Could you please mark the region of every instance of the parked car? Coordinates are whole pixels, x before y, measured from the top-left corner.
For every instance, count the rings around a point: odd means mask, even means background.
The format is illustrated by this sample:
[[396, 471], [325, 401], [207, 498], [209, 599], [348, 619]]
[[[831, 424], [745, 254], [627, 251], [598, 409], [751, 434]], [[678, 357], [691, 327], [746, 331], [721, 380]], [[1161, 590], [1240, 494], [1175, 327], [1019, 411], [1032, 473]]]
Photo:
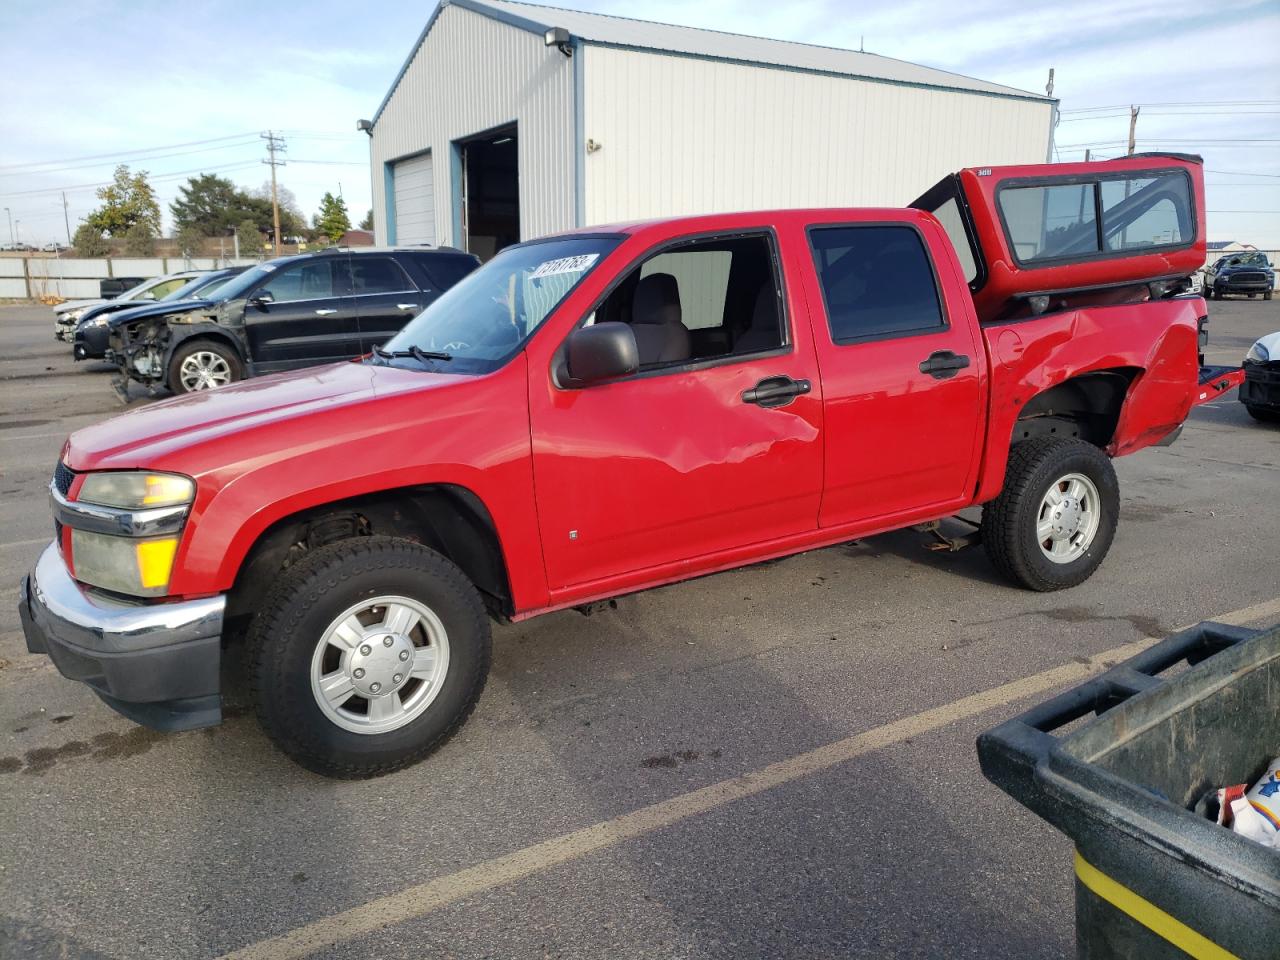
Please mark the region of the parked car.
[[1228, 295], [1242, 294], [1252, 298], [1259, 294], [1266, 300], [1272, 299], [1275, 282], [1274, 271], [1265, 253], [1259, 250], [1222, 257], [1205, 271], [1205, 290], [1207, 295], [1219, 300]]
[[54, 333], [56, 340], [73, 343], [76, 326], [89, 310], [106, 303], [135, 305], [159, 300], [182, 287], [203, 272], [191, 270], [173, 273], [145, 280], [122, 292], [117, 297], [85, 300], [66, 301], [54, 307], [55, 318]]
[[[1176, 291], [1204, 261], [1203, 176], [1197, 159], [1136, 156], [1115, 161], [966, 170], [936, 186], [911, 209], [839, 209], [723, 214], [587, 229], [505, 248], [364, 358], [167, 401], [72, 434], [51, 483], [57, 534], [20, 592], [26, 643], [130, 718], [164, 730], [219, 723], [223, 640], [243, 635], [257, 717], [281, 749], [306, 767], [334, 777], [376, 776], [422, 759], [460, 726], [478, 700], [490, 662], [489, 617], [518, 620], [755, 562], [939, 519], [981, 503], [981, 537], [993, 565], [1012, 582], [1040, 592], [1080, 585], [1102, 564], [1118, 528], [1119, 490], [1112, 458], [1175, 439], [1193, 404], [1217, 397], [1244, 378], [1239, 368], [1200, 369], [1197, 352], [1205, 301]], [[207, 330], [247, 330], [251, 358], [294, 342], [295, 319], [329, 293], [341, 256], [283, 259], [242, 275]], [[1131, 225], [1164, 243], [1116, 250], [1107, 241]], [[153, 347], [153, 371], [191, 351], [182, 340]], [[337, 327], [322, 342], [351, 343]]]
[[166, 315], [207, 306], [212, 302], [218, 290], [248, 268], [242, 266], [200, 273], [192, 278], [183, 286], [154, 302], [139, 306], [136, 301], [108, 301], [90, 309], [82, 316], [75, 329], [73, 341], [73, 355], [76, 360], [105, 358], [108, 347], [109, 332], [113, 324], [128, 323], [144, 317]]
[[1254, 343], [1246, 355], [1243, 366], [1245, 379], [1240, 388], [1239, 398], [1253, 418], [1263, 423], [1280, 423], [1280, 331], [1261, 338]]
[[111, 325], [109, 355], [119, 366], [118, 390], [131, 378], [152, 387], [166, 384], [174, 394], [214, 388], [263, 373], [300, 368], [360, 356], [393, 336], [405, 323], [480, 264], [475, 256], [451, 249], [330, 250], [276, 259], [250, 269], [221, 289], [214, 307], [152, 316]]

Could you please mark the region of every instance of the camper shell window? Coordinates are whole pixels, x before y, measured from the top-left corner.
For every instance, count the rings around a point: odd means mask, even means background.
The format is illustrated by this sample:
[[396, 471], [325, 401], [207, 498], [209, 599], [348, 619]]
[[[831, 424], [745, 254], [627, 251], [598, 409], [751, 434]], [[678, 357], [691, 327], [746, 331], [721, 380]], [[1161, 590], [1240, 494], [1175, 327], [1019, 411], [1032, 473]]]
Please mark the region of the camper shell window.
[[1020, 266], [1035, 266], [1130, 255], [1135, 251], [1180, 249], [1193, 244], [1197, 232], [1191, 179], [1184, 170], [1164, 170], [1040, 179], [1033, 182], [1012, 180], [999, 185], [996, 195], [1000, 218], [1011, 253]]

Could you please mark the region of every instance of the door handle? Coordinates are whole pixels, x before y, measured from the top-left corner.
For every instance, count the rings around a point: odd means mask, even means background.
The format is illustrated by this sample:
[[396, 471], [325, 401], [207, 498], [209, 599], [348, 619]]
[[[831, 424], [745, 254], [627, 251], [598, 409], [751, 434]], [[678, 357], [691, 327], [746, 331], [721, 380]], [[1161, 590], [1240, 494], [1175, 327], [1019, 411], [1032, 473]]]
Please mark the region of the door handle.
[[794, 380], [788, 376], [782, 375], [763, 379], [754, 387], [743, 392], [741, 398], [743, 402], [768, 408], [784, 406], [792, 402], [799, 395], [808, 394], [811, 390], [810, 380]]
[[337, 313], [337, 309], [317, 309], [313, 312], [318, 316], [328, 316]]
[[415, 303], [401, 303], [396, 305], [398, 310], [405, 311], [417, 310], [420, 306]]
[[969, 367], [971, 361], [967, 355], [958, 355], [951, 351], [945, 350], [934, 352], [924, 361], [919, 364], [920, 371], [938, 379], [947, 379], [953, 376], [961, 370]]

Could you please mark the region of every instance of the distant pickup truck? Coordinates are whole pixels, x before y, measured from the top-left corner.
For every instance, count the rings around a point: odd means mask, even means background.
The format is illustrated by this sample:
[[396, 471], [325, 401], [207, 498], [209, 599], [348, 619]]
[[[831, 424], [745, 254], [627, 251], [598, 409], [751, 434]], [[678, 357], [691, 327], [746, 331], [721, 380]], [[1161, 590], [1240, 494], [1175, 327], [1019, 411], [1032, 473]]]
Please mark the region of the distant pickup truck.
[[307, 768], [335, 777], [373, 777], [421, 759], [459, 727], [478, 700], [490, 663], [489, 617], [514, 620], [941, 518], [981, 503], [981, 538], [995, 566], [1012, 581], [1038, 591], [1080, 585], [1102, 563], [1116, 533], [1120, 497], [1111, 458], [1173, 440], [1192, 407], [1240, 383], [1239, 369], [1200, 367], [1205, 301], [1182, 292], [1205, 256], [1202, 174], [1198, 157], [1143, 156], [1103, 163], [970, 169], [945, 179], [909, 209], [830, 209], [725, 214], [591, 228], [512, 246], [453, 287], [382, 347], [361, 358], [158, 403], [72, 434], [59, 460], [50, 489], [57, 536], [22, 587], [21, 614], [28, 643], [128, 717], [163, 730], [205, 726], [221, 720], [220, 659], [228, 639], [242, 638], [258, 718], [278, 746]]

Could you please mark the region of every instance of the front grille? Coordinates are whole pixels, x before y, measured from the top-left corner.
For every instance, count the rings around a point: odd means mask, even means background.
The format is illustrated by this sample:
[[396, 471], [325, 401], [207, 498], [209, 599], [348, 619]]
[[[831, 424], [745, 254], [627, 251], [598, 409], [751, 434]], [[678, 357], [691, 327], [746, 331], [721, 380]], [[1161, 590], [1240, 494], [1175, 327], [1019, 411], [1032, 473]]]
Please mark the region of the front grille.
[[1266, 276], [1262, 271], [1249, 271], [1247, 272], [1237, 272], [1229, 275], [1227, 279], [1229, 283], [1246, 283], [1265, 282]]
[[59, 461], [56, 465], [53, 477], [53, 484], [58, 493], [65, 498], [68, 495], [75, 478], [75, 473]]

